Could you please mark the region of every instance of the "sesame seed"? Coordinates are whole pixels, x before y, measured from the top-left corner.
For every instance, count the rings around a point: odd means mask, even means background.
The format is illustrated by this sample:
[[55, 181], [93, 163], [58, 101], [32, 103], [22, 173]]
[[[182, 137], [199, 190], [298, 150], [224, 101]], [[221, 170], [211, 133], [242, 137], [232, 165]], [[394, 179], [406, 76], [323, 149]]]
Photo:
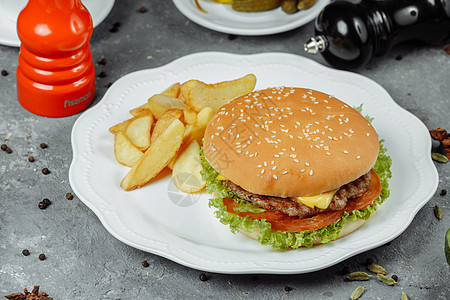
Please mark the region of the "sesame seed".
[[313, 170], [310, 170], [309, 175], [312, 176], [313, 174]]
[[346, 150], [342, 151], [346, 154], [350, 153]]
[[276, 179], [277, 179], [277, 177], [274, 173], [273, 178]]
[[272, 170], [276, 170], [277, 167], [275, 165], [272, 169]]
[[261, 172], [261, 174], [264, 174], [265, 170], [266, 169], [262, 169]]

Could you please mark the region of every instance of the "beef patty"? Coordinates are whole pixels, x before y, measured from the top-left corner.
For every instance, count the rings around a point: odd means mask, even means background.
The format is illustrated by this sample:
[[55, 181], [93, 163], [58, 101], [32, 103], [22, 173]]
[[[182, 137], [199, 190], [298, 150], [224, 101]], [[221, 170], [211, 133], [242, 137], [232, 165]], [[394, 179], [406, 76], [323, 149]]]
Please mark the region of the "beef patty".
[[251, 202], [257, 206], [268, 210], [279, 211], [290, 216], [296, 216], [300, 218], [305, 218], [321, 212], [344, 209], [348, 200], [362, 196], [369, 188], [371, 178], [370, 171], [356, 180], [345, 185], [338, 189], [334, 195], [329, 206], [325, 209], [311, 208], [291, 198], [286, 198], [260, 195], [249, 192], [239, 186], [228, 180], [224, 180], [222, 183], [236, 194], [240, 198]]

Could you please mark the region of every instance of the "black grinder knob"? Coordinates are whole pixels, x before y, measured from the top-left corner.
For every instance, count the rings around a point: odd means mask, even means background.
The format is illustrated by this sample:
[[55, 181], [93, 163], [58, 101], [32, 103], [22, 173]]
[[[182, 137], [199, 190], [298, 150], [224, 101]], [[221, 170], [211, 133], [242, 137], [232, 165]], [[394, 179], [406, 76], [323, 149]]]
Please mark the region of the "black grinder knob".
[[372, 57], [383, 55], [394, 45], [407, 40], [417, 40], [432, 44], [439, 44], [450, 38], [450, 0], [337, 0], [327, 5], [318, 16], [315, 23], [315, 36], [304, 45], [305, 51], [315, 54], [320, 52], [329, 64], [338, 68], [347, 69], [359, 67], [366, 64]]

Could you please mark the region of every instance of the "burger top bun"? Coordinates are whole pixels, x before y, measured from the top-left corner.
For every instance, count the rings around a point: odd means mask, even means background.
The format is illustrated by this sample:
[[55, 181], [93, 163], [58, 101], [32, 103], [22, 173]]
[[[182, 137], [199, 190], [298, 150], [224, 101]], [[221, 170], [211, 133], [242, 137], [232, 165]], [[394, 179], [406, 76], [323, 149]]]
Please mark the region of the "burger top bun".
[[225, 105], [213, 116], [206, 129], [204, 139], [204, 156], [213, 168], [230, 181], [255, 194], [285, 197], [293, 197], [314, 195], [333, 190], [360, 177], [373, 167], [377, 158], [379, 147], [377, 134], [369, 122], [356, 110], [332, 96], [317, 91], [300, 88], [281, 87], [257, 91], [237, 98]]

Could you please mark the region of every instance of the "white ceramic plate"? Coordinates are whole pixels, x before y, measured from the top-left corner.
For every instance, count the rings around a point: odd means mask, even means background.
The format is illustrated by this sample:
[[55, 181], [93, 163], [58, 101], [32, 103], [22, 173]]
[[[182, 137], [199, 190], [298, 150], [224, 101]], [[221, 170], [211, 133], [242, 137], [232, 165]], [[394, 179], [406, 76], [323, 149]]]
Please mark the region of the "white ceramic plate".
[[[17, 18], [21, 10], [25, 7], [27, 0], [0, 0], [0, 44], [8, 46], [20, 47], [20, 41], [17, 34], [16, 25]], [[114, 4], [114, 0], [82, 0], [83, 3], [89, 11], [93, 20], [94, 28], [104, 20], [111, 10]]]
[[[431, 197], [437, 188], [438, 174], [430, 157], [431, 141], [427, 128], [413, 115], [398, 106], [384, 89], [373, 81], [358, 74], [331, 69], [306, 58], [290, 54], [268, 53], [247, 56], [214, 52], [204, 52], [183, 57], [163, 67], [135, 72], [125, 76], [111, 86], [101, 101], [78, 118], [74, 125], [72, 133], [73, 158], [69, 176], [71, 185], [75, 193], [98, 217], [107, 230], [119, 240], [133, 247], [165, 257], [186, 266], [207, 271], [225, 273], [262, 273], [285, 274], [310, 272], [328, 267], [352, 256], [384, 244], [401, 234], [411, 222], [418, 211]], [[364, 112], [375, 118], [373, 124], [380, 137], [385, 139], [389, 155], [393, 158], [391, 188], [391, 195], [379, 209], [378, 213], [362, 228], [350, 235], [334, 242], [309, 249], [281, 252], [275, 251], [241, 235], [234, 235], [216, 219], [207, 201], [208, 194], [190, 195], [177, 192], [168, 173], [143, 188], [126, 193], [118, 186], [129, 169], [115, 162], [113, 150], [113, 136], [108, 131], [109, 127], [130, 117], [128, 110], [144, 103], [152, 94], [160, 92], [173, 83], [196, 79], [210, 83], [237, 78], [248, 73], [254, 73], [257, 78], [257, 89], [282, 85], [312, 88], [334, 95], [352, 105], [364, 104]]]
[[204, 27], [217, 31], [230, 34], [245, 35], [265, 35], [279, 33], [297, 28], [313, 20], [319, 13], [325, 5], [329, 3], [329, 0], [317, 0], [314, 6], [307, 10], [301, 11], [290, 15], [285, 13], [279, 8], [270, 11], [250, 13], [234, 11], [229, 5], [220, 4], [207, 0], [198, 0], [200, 5], [207, 13], [201, 12], [195, 3], [195, 0], [173, 0], [174, 4], [182, 14], [192, 21]]

